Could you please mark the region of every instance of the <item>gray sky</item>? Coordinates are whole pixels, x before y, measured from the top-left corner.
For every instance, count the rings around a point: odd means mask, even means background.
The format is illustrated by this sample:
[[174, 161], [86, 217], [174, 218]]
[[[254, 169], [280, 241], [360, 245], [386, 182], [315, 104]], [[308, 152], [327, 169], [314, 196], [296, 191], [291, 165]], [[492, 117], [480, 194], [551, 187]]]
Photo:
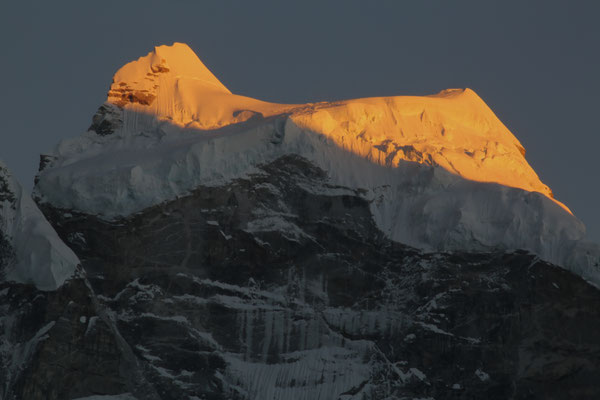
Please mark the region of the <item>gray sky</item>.
[[164, 1], [106, 1], [98, 2], [5, 1], [0, 8], [0, 23], [2, 94], [0, 98], [0, 155], [26, 187], [31, 188], [39, 156], [63, 138], [79, 135], [89, 126], [93, 113], [104, 100], [114, 72], [125, 63], [149, 52], [154, 45], [187, 42], [214, 74], [233, 92], [273, 102], [302, 102], [374, 96], [434, 93], [446, 88], [469, 87], [475, 90], [525, 146], [528, 161], [554, 192], [587, 226], [590, 239], [600, 242], [600, 190], [599, 179], [600, 115], [600, 4], [596, 1], [396, 1]]

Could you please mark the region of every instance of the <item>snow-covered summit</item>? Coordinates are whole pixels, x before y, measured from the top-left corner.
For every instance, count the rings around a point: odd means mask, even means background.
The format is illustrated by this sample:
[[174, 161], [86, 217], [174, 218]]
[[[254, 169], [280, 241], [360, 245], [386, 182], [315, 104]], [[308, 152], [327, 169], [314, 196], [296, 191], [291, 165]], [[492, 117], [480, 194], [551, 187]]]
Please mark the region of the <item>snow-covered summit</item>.
[[371, 201], [373, 217], [380, 228], [392, 239], [426, 249], [449, 250], [527, 249], [553, 262], [570, 267], [587, 276], [595, 275], [595, 256], [578, 257], [575, 251], [586, 229], [552, 193], [526, 161], [523, 147], [476, 93], [469, 89], [450, 89], [431, 96], [399, 96], [291, 105], [275, 104], [233, 94], [204, 66], [188, 46], [176, 42], [173, 46], [160, 46], [147, 55], [122, 67], [115, 75], [106, 102], [98, 111], [89, 130], [81, 136], [61, 142], [47, 158], [49, 162], [39, 173], [35, 193], [38, 198], [55, 206], [113, 218], [137, 212], [205, 185], [222, 185], [233, 179], [260, 172], [260, 166], [287, 154], [300, 155], [328, 172], [332, 184], [363, 190], [364, 196]]
[[62, 285], [64, 281], [72, 275], [79, 262], [78, 258], [62, 241], [29, 196], [25, 193], [20, 185], [13, 177], [4, 163], [0, 160], [0, 245], [3, 245], [4, 257], [0, 257], [0, 274], [4, 273], [5, 279], [22, 283], [30, 283], [42, 290], [53, 290]]
[[158, 88], [165, 85], [165, 81], [174, 80], [187, 82], [191, 81], [199, 88], [212, 92], [230, 94], [229, 90], [212, 74], [187, 45], [180, 43], [176, 43], [171, 46], [163, 46], [155, 47], [154, 51], [147, 55], [125, 65], [115, 75], [108, 96], [110, 102], [122, 105], [129, 103], [139, 103], [145, 105], [151, 105], [156, 97]]
[[[525, 160], [523, 147], [476, 93], [469, 89], [450, 89], [431, 96], [410, 96], [362, 99], [301, 105], [286, 105], [269, 103], [233, 94], [210, 72], [186, 44], [176, 43], [171, 46], [160, 46], [147, 55], [125, 65], [114, 76], [105, 107], [112, 113], [109, 117], [117, 121], [117, 137], [138, 135], [157, 130], [164, 134], [172, 133], [174, 127], [205, 132], [253, 119], [279, 115], [289, 116], [293, 122], [301, 127], [324, 135], [340, 147], [383, 166], [394, 167], [402, 160], [441, 167], [466, 179], [483, 182], [494, 182], [552, 196], [550, 189], [540, 181], [537, 175]], [[70, 150], [68, 145], [83, 141], [79, 137], [60, 146], [58, 155], [70, 157], [88, 150], [79, 146]], [[108, 111], [101, 114], [106, 118]]]

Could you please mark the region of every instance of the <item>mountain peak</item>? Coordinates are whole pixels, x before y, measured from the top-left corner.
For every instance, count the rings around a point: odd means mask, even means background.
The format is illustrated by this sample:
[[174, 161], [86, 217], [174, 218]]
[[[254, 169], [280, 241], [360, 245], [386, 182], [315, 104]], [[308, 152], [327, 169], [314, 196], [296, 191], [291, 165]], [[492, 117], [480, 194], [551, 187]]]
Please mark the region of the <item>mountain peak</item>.
[[[574, 243], [583, 237], [586, 228], [553, 195], [526, 160], [523, 146], [480, 97], [471, 89], [448, 89], [430, 96], [377, 97], [303, 104], [274, 104], [231, 93], [204, 65], [186, 44], [176, 43], [170, 46], [159, 46], [145, 56], [122, 67], [115, 75], [107, 101], [94, 116], [92, 126], [82, 136], [61, 142], [51, 156], [53, 161], [39, 173], [35, 197], [56, 207], [101, 215], [106, 218], [123, 217], [188, 194], [202, 187], [224, 184], [259, 172], [261, 168], [286, 155], [302, 157], [327, 173], [331, 184], [360, 191], [371, 205], [373, 218], [380, 230], [394, 240], [420, 248], [449, 250], [526, 249], [554, 262], [566, 264]], [[584, 270], [589, 265], [584, 262], [575, 266]]]
[[108, 101], [121, 107], [129, 103], [138, 103], [144, 105], [150, 105], [157, 96], [157, 90], [168, 82], [170, 87], [179, 79], [190, 79], [196, 81], [204, 89], [211, 92], [226, 93], [231, 93], [202, 62], [187, 44], [175, 42], [171, 45], [156, 46], [153, 51], [142, 57], [125, 65], [117, 71], [113, 78], [113, 82], [108, 94]]

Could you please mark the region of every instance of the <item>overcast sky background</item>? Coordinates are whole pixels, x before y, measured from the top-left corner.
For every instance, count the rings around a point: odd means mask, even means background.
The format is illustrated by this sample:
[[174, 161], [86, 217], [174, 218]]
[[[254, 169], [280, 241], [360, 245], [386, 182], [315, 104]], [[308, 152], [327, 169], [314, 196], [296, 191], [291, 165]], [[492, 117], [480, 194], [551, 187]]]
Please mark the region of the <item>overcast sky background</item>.
[[154, 45], [187, 42], [205, 64], [232, 92], [265, 100], [292, 103], [373, 96], [435, 93], [445, 88], [470, 87], [480, 95], [527, 149], [527, 159], [558, 199], [566, 203], [587, 226], [590, 239], [600, 243], [600, 121], [600, 6], [598, 1], [349, 1], [198, 1], [4, 2], [0, 8], [0, 24], [2, 93], [0, 97], [0, 155], [27, 188], [31, 188], [40, 153], [50, 150], [60, 139], [79, 135], [90, 125], [91, 117], [105, 98], [113, 73], [123, 64], [148, 53]]

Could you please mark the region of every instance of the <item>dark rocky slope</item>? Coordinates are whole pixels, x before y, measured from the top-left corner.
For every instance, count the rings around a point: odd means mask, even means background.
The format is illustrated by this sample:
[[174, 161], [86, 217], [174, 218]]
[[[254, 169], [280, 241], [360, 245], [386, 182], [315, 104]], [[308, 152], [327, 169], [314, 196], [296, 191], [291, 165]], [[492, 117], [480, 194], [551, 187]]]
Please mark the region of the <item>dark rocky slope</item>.
[[[115, 222], [43, 205], [45, 215], [82, 261], [83, 272], [56, 292], [39, 292], [27, 286], [4, 283], [0, 286], [1, 345], [14, 347], [37, 343], [16, 377], [4, 384], [4, 399], [65, 399], [96, 394], [131, 393], [140, 399], [482, 399], [600, 399], [600, 292], [577, 276], [524, 252], [483, 254], [426, 254], [386, 239], [373, 224], [368, 203], [350, 189], [329, 187], [325, 174], [302, 159], [290, 155], [264, 167], [264, 173], [220, 187], [201, 187], [189, 195]], [[14, 366], [3, 361], [1, 376], [15, 376]]]

